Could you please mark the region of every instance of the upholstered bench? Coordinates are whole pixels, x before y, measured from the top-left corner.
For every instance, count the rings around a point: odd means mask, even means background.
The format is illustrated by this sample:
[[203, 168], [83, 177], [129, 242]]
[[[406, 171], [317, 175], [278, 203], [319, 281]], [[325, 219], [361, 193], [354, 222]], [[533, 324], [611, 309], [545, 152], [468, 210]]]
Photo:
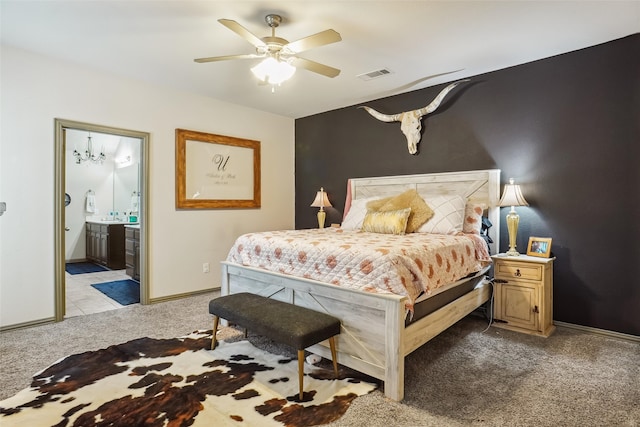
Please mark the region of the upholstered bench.
[[326, 339], [329, 341], [335, 375], [338, 375], [335, 343], [334, 336], [340, 333], [340, 321], [332, 316], [306, 308], [249, 293], [238, 293], [219, 297], [210, 301], [209, 306], [209, 312], [214, 316], [213, 335], [211, 349], [215, 348], [219, 318], [223, 318], [230, 322], [251, 330], [256, 333], [267, 337], [277, 342], [288, 345], [298, 350], [299, 397], [303, 399], [304, 353], [305, 348], [318, 343]]

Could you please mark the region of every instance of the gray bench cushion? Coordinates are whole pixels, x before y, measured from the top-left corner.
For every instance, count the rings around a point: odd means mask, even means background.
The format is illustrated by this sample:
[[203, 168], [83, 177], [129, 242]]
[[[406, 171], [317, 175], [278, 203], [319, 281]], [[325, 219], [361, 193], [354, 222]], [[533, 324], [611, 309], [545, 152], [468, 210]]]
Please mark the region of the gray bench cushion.
[[210, 301], [209, 306], [209, 312], [214, 315], [246, 328], [255, 333], [266, 336], [278, 342], [289, 345], [299, 350], [306, 348], [340, 333], [340, 321], [332, 316], [306, 308], [249, 293], [238, 293], [217, 298]]

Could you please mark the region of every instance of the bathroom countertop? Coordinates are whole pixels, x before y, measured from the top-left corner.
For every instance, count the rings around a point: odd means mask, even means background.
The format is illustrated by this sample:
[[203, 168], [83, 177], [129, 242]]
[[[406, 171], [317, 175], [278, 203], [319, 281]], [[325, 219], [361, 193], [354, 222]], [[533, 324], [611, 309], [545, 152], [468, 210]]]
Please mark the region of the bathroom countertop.
[[105, 220], [87, 219], [86, 222], [90, 223], [108, 225], [121, 224], [129, 226], [139, 226], [139, 223], [132, 223], [123, 221], [111, 220]]

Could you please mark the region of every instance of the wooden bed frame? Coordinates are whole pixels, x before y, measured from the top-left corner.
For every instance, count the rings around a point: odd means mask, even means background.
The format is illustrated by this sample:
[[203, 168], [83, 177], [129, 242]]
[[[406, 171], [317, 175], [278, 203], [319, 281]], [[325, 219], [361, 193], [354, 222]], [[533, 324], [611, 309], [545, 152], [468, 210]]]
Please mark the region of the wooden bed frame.
[[[473, 290], [425, 317], [405, 325], [405, 297], [393, 295], [377, 294], [343, 288], [321, 282], [243, 266], [225, 261], [222, 265], [222, 295], [244, 292], [250, 292], [330, 314], [341, 320], [342, 330], [336, 341], [339, 363], [383, 381], [385, 396], [400, 402], [404, 396], [404, 360], [406, 356], [480, 306], [491, 297], [491, 285], [483, 275], [472, 279], [477, 283]], [[471, 201], [487, 203], [489, 220], [494, 224], [489, 233], [493, 241], [492, 253], [498, 253], [499, 219], [499, 194], [500, 170], [482, 170], [476, 171], [350, 179], [350, 190], [353, 199], [375, 196], [387, 196], [397, 194], [407, 189], [414, 188], [421, 194], [459, 194]], [[307, 349], [326, 358], [331, 358], [328, 342], [323, 342]]]

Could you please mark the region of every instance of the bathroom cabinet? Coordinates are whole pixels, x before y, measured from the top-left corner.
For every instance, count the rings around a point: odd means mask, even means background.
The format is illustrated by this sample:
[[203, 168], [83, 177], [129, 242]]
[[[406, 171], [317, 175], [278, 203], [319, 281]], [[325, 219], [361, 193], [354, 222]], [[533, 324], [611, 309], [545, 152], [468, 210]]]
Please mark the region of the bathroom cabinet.
[[86, 222], [86, 259], [105, 266], [113, 270], [125, 269], [125, 251], [124, 224], [107, 224]]
[[140, 227], [125, 226], [125, 252], [126, 274], [139, 282], [140, 278]]

